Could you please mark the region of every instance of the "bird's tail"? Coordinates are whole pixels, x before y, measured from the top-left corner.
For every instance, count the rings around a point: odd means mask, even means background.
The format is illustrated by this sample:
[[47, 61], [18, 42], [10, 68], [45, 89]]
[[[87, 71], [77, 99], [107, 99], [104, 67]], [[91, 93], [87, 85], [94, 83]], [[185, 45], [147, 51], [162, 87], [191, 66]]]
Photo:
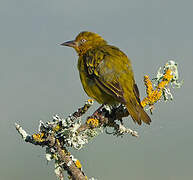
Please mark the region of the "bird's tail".
[[142, 107], [137, 101], [135, 98], [131, 98], [133, 99], [130, 99], [130, 101], [126, 103], [126, 106], [129, 113], [134, 121], [135, 122], [137, 122], [140, 126], [142, 122], [142, 121], [146, 123], [146, 124], [150, 124], [151, 120], [147, 113], [146, 113]]

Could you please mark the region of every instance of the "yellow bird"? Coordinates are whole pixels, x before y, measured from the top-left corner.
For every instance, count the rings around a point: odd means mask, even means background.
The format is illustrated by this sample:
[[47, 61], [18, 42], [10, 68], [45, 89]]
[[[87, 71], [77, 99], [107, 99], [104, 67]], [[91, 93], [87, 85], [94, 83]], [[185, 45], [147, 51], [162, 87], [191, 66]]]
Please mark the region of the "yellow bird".
[[77, 52], [79, 57], [78, 62], [78, 68], [82, 84], [85, 91], [91, 98], [95, 99], [98, 103], [103, 104], [107, 104], [111, 105], [121, 103], [125, 105], [129, 113], [134, 121], [141, 125], [141, 121], [142, 121], [150, 125], [151, 119], [143, 109], [140, 103], [139, 93], [138, 88], [135, 82], [133, 73], [131, 63], [127, 56], [118, 48], [114, 46], [108, 44], [102, 37], [95, 33], [91, 32], [84, 31], [84, 32], [79, 33], [75, 40], [62, 43], [61, 45], [66, 46], [73, 47]]

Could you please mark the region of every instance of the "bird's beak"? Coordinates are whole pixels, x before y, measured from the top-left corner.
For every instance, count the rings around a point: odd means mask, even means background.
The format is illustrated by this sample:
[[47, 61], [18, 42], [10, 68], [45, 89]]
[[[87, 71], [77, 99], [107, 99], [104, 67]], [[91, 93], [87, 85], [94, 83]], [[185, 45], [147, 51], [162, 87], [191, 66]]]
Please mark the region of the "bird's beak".
[[76, 44], [75, 40], [71, 41], [68, 41], [61, 44], [59, 44], [63, 46], [76, 47], [77, 46], [77, 42]]

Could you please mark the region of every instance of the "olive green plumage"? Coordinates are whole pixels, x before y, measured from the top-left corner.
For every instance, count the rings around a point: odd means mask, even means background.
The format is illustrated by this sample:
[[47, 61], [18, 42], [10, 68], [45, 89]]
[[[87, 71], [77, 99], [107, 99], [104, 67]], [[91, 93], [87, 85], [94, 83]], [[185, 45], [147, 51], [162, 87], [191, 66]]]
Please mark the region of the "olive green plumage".
[[133, 120], [139, 124], [141, 124], [141, 120], [150, 125], [151, 120], [147, 114], [143, 109], [140, 103], [139, 92], [136, 84], [135, 83], [134, 77], [130, 60], [127, 57], [121, 50], [114, 46], [108, 45], [106, 41], [102, 37], [95, 33], [89, 32], [81, 32], [74, 41], [69, 41], [62, 44], [63, 45], [73, 47], [79, 55], [78, 63], [78, 67], [81, 81], [84, 89], [87, 94], [92, 98], [93, 98], [101, 104], [114, 104], [121, 103], [126, 105], [127, 109]]

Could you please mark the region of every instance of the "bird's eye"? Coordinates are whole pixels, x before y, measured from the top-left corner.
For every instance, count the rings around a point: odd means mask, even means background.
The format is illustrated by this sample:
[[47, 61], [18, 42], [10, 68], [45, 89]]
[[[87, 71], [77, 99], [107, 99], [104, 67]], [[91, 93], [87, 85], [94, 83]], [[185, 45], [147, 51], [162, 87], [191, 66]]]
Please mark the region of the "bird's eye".
[[81, 43], [85, 43], [86, 41], [86, 39], [81, 39]]

